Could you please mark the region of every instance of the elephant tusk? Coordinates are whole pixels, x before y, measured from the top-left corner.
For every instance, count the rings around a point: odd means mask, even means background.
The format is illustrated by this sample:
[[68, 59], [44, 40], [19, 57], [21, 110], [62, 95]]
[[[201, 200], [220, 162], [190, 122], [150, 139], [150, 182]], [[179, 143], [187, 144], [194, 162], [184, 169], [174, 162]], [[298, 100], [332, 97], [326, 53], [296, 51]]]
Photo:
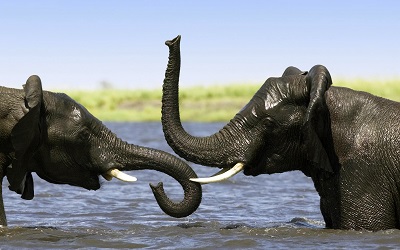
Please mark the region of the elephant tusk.
[[219, 182], [227, 179], [235, 175], [243, 170], [244, 166], [244, 164], [242, 163], [237, 163], [235, 166], [229, 169], [223, 169], [216, 174], [211, 177], [205, 178], [191, 178], [190, 180], [194, 182], [197, 182], [203, 184], [211, 183], [215, 182]]
[[117, 169], [112, 169], [103, 174], [103, 176], [104, 178], [109, 181], [114, 177], [122, 181], [129, 182], [133, 182], [137, 181], [137, 178], [133, 176], [131, 176], [122, 172]]

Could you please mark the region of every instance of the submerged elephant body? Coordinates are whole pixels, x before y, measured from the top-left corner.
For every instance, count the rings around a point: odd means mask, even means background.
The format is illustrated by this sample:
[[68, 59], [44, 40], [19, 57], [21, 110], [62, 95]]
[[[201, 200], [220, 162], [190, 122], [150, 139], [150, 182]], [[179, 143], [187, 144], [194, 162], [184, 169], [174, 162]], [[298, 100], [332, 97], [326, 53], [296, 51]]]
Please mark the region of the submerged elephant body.
[[[34, 195], [33, 186], [32, 172], [36, 172], [38, 176], [49, 182], [57, 184], [68, 184], [81, 187], [90, 190], [96, 190], [100, 188], [99, 175], [109, 180], [113, 177], [124, 177], [120, 171], [151, 169], [164, 172], [178, 181], [184, 189], [184, 199], [179, 203], [172, 202], [165, 194], [161, 183], [157, 186], [151, 186], [156, 199], [163, 211], [172, 216], [177, 217], [187, 216], [196, 210], [201, 201], [201, 186], [190, 181], [189, 178], [197, 177], [194, 172], [185, 162], [174, 156], [162, 151], [130, 144], [118, 138], [83, 107], [65, 94], [42, 91], [41, 82], [38, 76], [31, 76], [22, 90], [0, 87], [0, 97], [2, 102], [0, 106], [0, 179], [7, 177], [10, 190], [17, 192], [25, 199], [32, 199]], [[2, 198], [0, 196], [0, 225], [6, 225], [6, 220]]]
[[[179, 114], [179, 104], [180, 36], [166, 43], [170, 48], [169, 60], [163, 87], [162, 114], [163, 130], [167, 141], [177, 154], [188, 160], [199, 164], [221, 168], [225, 170], [235, 167], [228, 171], [231, 175], [243, 170], [245, 175], [271, 174], [299, 170], [311, 178], [320, 197], [320, 206], [327, 228], [378, 230], [392, 228], [400, 228], [400, 136], [398, 123], [400, 116], [400, 103], [377, 97], [367, 93], [339, 87], [331, 87], [332, 81], [329, 73], [326, 68], [320, 65], [315, 66], [308, 72], [303, 72], [296, 68], [290, 66], [281, 77], [269, 78], [244, 108], [225, 126], [218, 132], [207, 137], [194, 137], [187, 133], [182, 126]], [[205, 183], [227, 178], [225, 173], [218, 177], [194, 179], [192, 180]]]
[[[400, 117], [400, 103], [374, 96], [370, 94], [345, 88], [331, 87], [325, 95], [331, 123], [334, 151], [338, 159], [336, 174], [337, 184], [332, 184], [332, 188], [336, 186], [338, 190], [336, 196], [341, 205], [339, 215], [335, 215], [334, 212], [327, 213], [326, 220], [328, 225], [335, 227], [353, 228], [358, 229], [364, 228], [374, 230], [392, 228], [400, 228], [400, 137], [398, 121]], [[321, 209], [327, 211], [331, 210], [329, 202], [330, 195], [328, 190], [323, 184], [324, 180], [320, 180], [318, 185], [318, 177], [312, 177], [321, 196]], [[335, 217], [341, 218], [340, 224], [336, 223]]]

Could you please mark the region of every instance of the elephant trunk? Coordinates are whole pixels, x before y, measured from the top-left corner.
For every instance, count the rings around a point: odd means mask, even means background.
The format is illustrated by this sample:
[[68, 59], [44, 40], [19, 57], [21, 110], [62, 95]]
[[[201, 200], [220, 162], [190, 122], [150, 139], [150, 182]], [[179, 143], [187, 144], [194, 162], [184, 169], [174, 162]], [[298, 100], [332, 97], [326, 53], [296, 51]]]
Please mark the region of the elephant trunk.
[[134, 170], [154, 170], [162, 172], [172, 177], [180, 183], [184, 191], [184, 197], [182, 201], [178, 203], [173, 202], [165, 193], [161, 182], [156, 186], [150, 185], [157, 202], [162, 210], [167, 214], [176, 218], [185, 217], [193, 213], [201, 203], [202, 193], [201, 185], [193, 182], [188, 179], [193, 178], [197, 178], [196, 174], [188, 164], [176, 157], [163, 151], [130, 144], [121, 141], [121, 152], [126, 152], [121, 155], [114, 156], [116, 162], [114, 168], [125, 171]]
[[179, 84], [180, 64], [181, 60], [180, 55], [180, 35], [174, 39], [166, 42], [166, 44], [169, 48], [169, 59], [163, 86], [162, 107], [162, 124], [165, 137], [168, 143], [178, 155], [192, 162], [204, 165], [224, 168], [233, 166], [236, 162], [230, 161], [237, 153], [236, 147], [232, 143], [238, 140], [234, 135], [237, 135], [240, 128], [240, 123], [231, 122], [218, 132], [208, 137], [198, 137], [188, 134], [183, 127], [180, 119], [179, 104]]

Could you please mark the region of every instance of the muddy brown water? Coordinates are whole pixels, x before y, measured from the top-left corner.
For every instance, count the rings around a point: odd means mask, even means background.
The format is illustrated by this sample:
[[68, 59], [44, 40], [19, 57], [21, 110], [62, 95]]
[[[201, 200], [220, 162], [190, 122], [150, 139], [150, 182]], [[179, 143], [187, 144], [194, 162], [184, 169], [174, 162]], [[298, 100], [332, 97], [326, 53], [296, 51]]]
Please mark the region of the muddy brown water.
[[[9, 227], [0, 228], [0, 249], [128, 249], [137, 248], [160, 249], [255, 249], [333, 249], [400, 248], [400, 230], [388, 230], [376, 232], [333, 230], [324, 229], [324, 224], [319, 208], [319, 199], [310, 179], [299, 172], [292, 172], [267, 176], [249, 177], [240, 174], [227, 181], [203, 186], [203, 200], [198, 210], [187, 218], [177, 219], [165, 215], [157, 205], [148, 184], [163, 181], [168, 194], [178, 200], [183, 196], [180, 186], [169, 177], [154, 171], [133, 171], [129, 173], [138, 176], [138, 181], [132, 185], [115, 181], [105, 182], [99, 191], [90, 191], [65, 185], [56, 185], [48, 183], [35, 176], [35, 198], [30, 201], [21, 200], [18, 195], [8, 190], [6, 180], [3, 184], [4, 199]], [[129, 142], [173, 152], [164, 141], [160, 123], [105, 123], [118, 135]], [[188, 123], [184, 126], [192, 133], [198, 135], [207, 135], [217, 131], [224, 125], [220, 123]], [[215, 169], [192, 165], [199, 176], [207, 176], [214, 173]]]

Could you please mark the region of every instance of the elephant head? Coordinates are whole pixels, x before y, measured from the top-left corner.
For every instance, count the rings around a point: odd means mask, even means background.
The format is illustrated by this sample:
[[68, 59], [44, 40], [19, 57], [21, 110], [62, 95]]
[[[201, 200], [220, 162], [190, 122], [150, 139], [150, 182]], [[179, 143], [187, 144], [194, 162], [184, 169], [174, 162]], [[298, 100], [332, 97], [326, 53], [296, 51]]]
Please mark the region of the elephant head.
[[179, 106], [179, 94], [178, 90], [180, 67], [180, 35], [179, 37], [165, 43], [169, 48], [169, 60], [163, 86], [162, 109], [162, 124], [166, 140], [176, 153], [187, 160], [203, 165], [223, 168], [218, 174], [210, 178], [193, 179], [193, 181], [204, 183], [219, 181], [227, 178], [243, 170], [245, 175], [269, 174], [294, 170], [301, 170], [308, 175], [312, 168], [318, 168], [330, 173], [334, 170], [330, 161], [334, 160], [330, 150], [326, 148], [329, 139], [328, 112], [324, 100], [324, 94], [332, 83], [329, 72], [322, 65], [315, 66], [308, 72], [303, 72], [296, 68], [290, 66], [281, 77], [270, 78], [264, 83], [248, 104], [244, 106], [228, 124], [215, 134], [205, 137], [192, 136], [185, 131], [180, 121]]
[[96, 190], [100, 188], [99, 175], [109, 180], [113, 177], [133, 182], [136, 178], [128, 176], [120, 171], [139, 170], [146, 169], [160, 171], [169, 175], [180, 183], [184, 191], [184, 199], [178, 203], [173, 202], [165, 195], [162, 183], [151, 187], [157, 201], [162, 210], [170, 216], [179, 217], [188, 216], [197, 209], [201, 201], [201, 188], [200, 184], [189, 181], [189, 178], [196, 178], [196, 174], [185, 162], [174, 156], [163, 151], [130, 144], [120, 139], [82, 106], [63, 93], [42, 92], [41, 79], [37, 76], [30, 76], [23, 90], [0, 87], [0, 92], [2, 103], [0, 107], [0, 177], [6, 176], [10, 184], [9, 188], [18, 193], [25, 199], [32, 199], [34, 195], [33, 186], [32, 172], [36, 172], [38, 176], [49, 182], [59, 184], [66, 184], [82, 187], [89, 190]]

